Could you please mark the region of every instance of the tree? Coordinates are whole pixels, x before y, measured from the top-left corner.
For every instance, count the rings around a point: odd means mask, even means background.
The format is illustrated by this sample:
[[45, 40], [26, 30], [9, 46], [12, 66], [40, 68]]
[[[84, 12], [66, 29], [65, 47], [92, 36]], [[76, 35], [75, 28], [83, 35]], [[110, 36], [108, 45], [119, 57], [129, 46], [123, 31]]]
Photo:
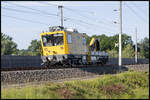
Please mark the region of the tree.
[[[115, 47], [115, 44], [118, 43], [119, 39], [119, 35], [118, 34], [113, 36], [107, 36], [103, 34], [101, 35], [94, 35], [88, 38], [88, 42], [90, 38], [91, 40], [92, 37], [100, 39], [100, 45], [101, 51], [111, 50], [114, 49], [118, 52], [118, 47]], [[122, 34], [122, 50], [123, 50], [125, 46], [129, 44], [133, 45], [133, 40], [132, 42], [131, 36], [129, 36], [126, 34]]]
[[[92, 38], [96, 38], [100, 39], [100, 47], [101, 51], [106, 51], [107, 49], [111, 49], [110, 44], [109, 45], [110, 40], [109, 37], [103, 34], [101, 35], [95, 35], [91, 36], [88, 40], [89, 42], [87, 43], [89, 44], [91, 40]], [[90, 40], [89, 40], [89, 39], [90, 39]]]
[[20, 49], [22, 50], [19, 50], [18, 55], [23, 56], [30, 56], [30, 52], [29, 54], [28, 50], [24, 49]]
[[107, 50], [107, 51], [109, 55], [109, 57], [114, 58], [118, 58], [118, 54], [117, 50], [113, 49], [111, 50]]
[[12, 42], [12, 37], [9, 36], [2, 33], [1, 34], [1, 55], [14, 55], [18, 54], [18, 50], [19, 51], [17, 48], [17, 44], [13, 41]]
[[[126, 34], [122, 34], [122, 49], [123, 51], [125, 47], [129, 44], [131, 44], [133, 47], [133, 42], [131, 36], [129, 36]], [[119, 35], [117, 35], [119, 34], [115, 35], [110, 38], [110, 42], [111, 48], [113, 48], [118, 51], [119, 51], [118, 47], [115, 47], [115, 44], [119, 44]]]
[[34, 56], [41, 55], [41, 41], [39, 40], [35, 40], [37, 39], [33, 40], [32, 39], [31, 43], [28, 48], [28, 52], [29, 54]]
[[123, 54], [123, 58], [134, 58], [135, 54], [133, 46], [130, 44], [129, 44], [124, 48], [123, 52], [122, 56]]
[[28, 49], [23, 49], [19, 50], [19, 55], [24, 56], [40, 56], [41, 54], [41, 44], [40, 40], [36, 40], [36, 38], [34, 41], [33, 39], [28, 47]]
[[149, 38], [145, 37], [144, 40], [142, 40], [140, 44], [141, 44], [140, 47], [140, 56], [143, 58], [149, 58]]

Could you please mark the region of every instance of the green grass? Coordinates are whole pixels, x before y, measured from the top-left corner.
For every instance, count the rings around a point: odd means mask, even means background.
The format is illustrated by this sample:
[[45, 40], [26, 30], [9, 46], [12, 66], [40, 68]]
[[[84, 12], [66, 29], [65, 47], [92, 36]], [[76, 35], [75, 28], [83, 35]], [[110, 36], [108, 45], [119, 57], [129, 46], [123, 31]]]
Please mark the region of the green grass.
[[126, 72], [114, 75], [105, 75], [102, 77], [89, 80], [82, 80], [84, 81], [78, 80], [69, 82], [59, 83], [51, 83], [45, 84], [41, 86], [36, 87], [32, 86], [28, 86], [20, 88], [11, 88], [1, 89], [1, 95], [2, 99], [11, 98], [15, 99], [16, 98], [36, 99], [46, 98], [59, 99], [63, 98], [67, 99], [71, 98], [80, 99], [148, 99], [149, 97], [149, 71], [145, 72], [137, 71], [129, 71], [127, 72]]

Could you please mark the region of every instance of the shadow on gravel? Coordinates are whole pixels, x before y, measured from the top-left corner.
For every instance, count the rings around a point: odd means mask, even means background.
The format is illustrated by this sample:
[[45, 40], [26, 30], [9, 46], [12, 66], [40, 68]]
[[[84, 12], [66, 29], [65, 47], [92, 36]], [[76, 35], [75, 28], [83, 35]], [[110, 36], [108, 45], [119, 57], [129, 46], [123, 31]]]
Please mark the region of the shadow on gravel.
[[50, 81], [63, 79], [68, 78], [77, 78], [87, 76], [99, 75], [108, 74], [114, 74], [125, 71], [128, 71], [128, 68], [124, 66], [121, 67], [121, 71], [119, 71], [119, 66], [115, 65], [111, 66], [109, 65], [106, 65], [102, 66], [93, 66], [81, 68], [76, 68], [54, 69], [48, 69], [38, 70], [22, 71], [10, 71], [1, 73], [1, 83], [6, 85], [7, 84], [18, 84], [34, 82]]
[[78, 68], [81, 70], [85, 72], [85, 73], [89, 73], [98, 75], [107, 74], [115, 74], [119, 72], [129, 71], [128, 70], [128, 68], [124, 66], [121, 66], [121, 70], [119, 70], [119, 66], [116, 65], [112, 66], [105, 65], [103, 66], [95, 66], [84, 68]]

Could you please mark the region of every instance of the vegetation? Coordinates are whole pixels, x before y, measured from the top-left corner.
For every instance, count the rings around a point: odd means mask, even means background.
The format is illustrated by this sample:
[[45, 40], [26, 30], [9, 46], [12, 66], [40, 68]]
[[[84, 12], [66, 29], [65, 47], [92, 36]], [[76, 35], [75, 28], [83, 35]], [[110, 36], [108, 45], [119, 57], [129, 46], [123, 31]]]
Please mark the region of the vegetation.
[[149, 58], [149, 38], [145, 37], [144, 40], [142, 40], [140, 44], [142, 45], [140, 45], [141, 49], [140, 52], [140, 56], [143, 58]]
[[114, 49], [110, 50], [107, 50], [107, 51], [109, 55], [109, 57], [114, 58], [118, 58], [118, 51]]
[[14, 99], [18, 98], [35, 99], [46, 98], [51, 99], [49, 98], [56, 99], [68, 99], [72, 98], [77, 99], [148, 99], [149, 97], [149, 72], [135, 71], [129, 71], [120, 74], [114, 75], [104, 75], [104, 76], [100, 78], [96, 78], [91, 80], [78, 80], [69, 82], [59, 83], [48, 83], [48, 84], [36, 87], [31, 86], [20, 88], [9, 88], [3, 89], [2, 87], [1, 94], [2, 99], [10, 98], [14, 98]]
[[29, 45], [27, 50], [23, 49], [19, 51], [19, 55], [24, 56], [40, 56], [41, 54], [41, 41], [36, 39], [34, 40], [32, 40], [30, 44], [31, 45]]
[[1, 34], [1, 55], [16, 55], [18, 51], [17, 46], [17, 45], [13, 40], [12, 42], [12, 37], [9, 36], [2, 33]]
[[129, 44], [125, 47], [127, 48], [124, 48], [123, 52], [122, 55], [123, 53], [123, 58], [134, 58], [135, 57], [135, 53], [133, 48], [131, 44]]
[[[118, 56], [118, 40], [119, 42], [118, 38], [119, 36], [118, 34], [113, 36], [111, 36], [109, 37], [103, 34], [102, 35], [98, 35], [97, 37], [97, 35], [93, 35], [93, 36], [88, 38], [88, 45], [90, 40], [92, 37], [98, 38], [100, 39], [100, 43], [101, 51], [106, 51], [108, 52], [110, 57], [112, 57], [117, 58]], [[133, 46], [133, 42], [131, 38], [131, 36], [129, 36], [126, 34], [122, 34], [122, 46], [123, 54], [123, 58], [133, 58], [135, 53], [134, 52]]]
[[40, 53], [41, 45], [41, 41], [36, 40], [32, 40], [30, 46], [28, 48], [29, 51], [32, 52], [32, 55], [42, 55]]
[[[90, 37], [88, 37], [87, 42], [88, 45], [92, 37], [99, 38], [100, 40], [100, 45], [101, 51], [106, 51], [108, 52], [110, 57], [114, 57], [114, 58], [118, 57], [118, 43], [119, 39], [118, 41], [119, 37], [118, 39], [119, 35], [118, 34], [113, 36], [107, 36], [103, 34], [101, 35], [94, 35]], [[122, 34], [122, 57], [125, 58], [134, 58], [135, 56], [135, 45], [133, 45], [133, 42], [131, 36], [129, 36], [126, 34]], [[143, 40], [139, 43], [137, 44], [139, 44], [138, 51], [140, 53], [139, 56], [141, 58], [148, 58], [149, 56], [149, 40], [148, 38], [144, 38], [144, 40]]]
[[[119, 38], [118, 39], [119, 35], [118, 34], [113, 36], [110, 36], [110, 37], [103, 34], [101, 35], [94, 35], [88, 38], [88, 43], [89, 45], [89, 41], [92, 37], [99, 38], [100, 39], [101, 51], [112, 50], [113, 49], [118, 50], [118, 47], [115, 47], [115, 43], [116, 44], [120, 41], [118, 40]], [[133, 40], [132, 42], [131, 36], [129, 36], [126, 34], [122, 34], [122, 46], [123, 50], [126, 46], [126, 45], [130, 44], [133, 45]]]
[[40, 40], [36, 40], [36, 39], [31, 41], [31, 44], [29, 45], [27, 50], [23, 49], [21, 50], [17, 49], [17, 45], [13, 40], [13, 38], [5, 34], [1, 33], [1, 55], [14, 55], [29, 56], [40, 56], [41, 54], [41, 45]]

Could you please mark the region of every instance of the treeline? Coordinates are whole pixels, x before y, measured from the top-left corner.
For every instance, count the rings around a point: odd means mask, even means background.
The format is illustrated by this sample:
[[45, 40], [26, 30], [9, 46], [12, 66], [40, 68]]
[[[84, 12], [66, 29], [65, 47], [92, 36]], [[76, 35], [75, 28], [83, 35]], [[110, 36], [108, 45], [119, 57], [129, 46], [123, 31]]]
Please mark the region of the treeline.
[[[100, 40], [101, 51], [106, 51], [108, 52], [110, 57], [117, 58], [118, 58], [119, 52], [119, 34], [117, 34], [113, 36], [107, 36], [103, 34], [101, 35], [94, 35], [88, 38], [88, 45], [92, 37], [99, 38]], [[122, 57], [125, 58], [134, 58], [135, 56], [135, 45], [133, 43], [131, 36], [130, 36], [126, 34], [122, 34]], [[138, 43], [137, 44], [138, 50], [137, 48], [138, 54], [138, 58], [149, 58], [149, 38], [146, 37]]]
[[11, 39], [13, 38], [9, 36], [2, 33], [1, 34], [1, 55], [13, 55], [28, 56], [40, 56], [41, 54], [41, 45], [40, 40], [36, 40], [36, 39], [31, 41], [31, 42], [27, 49], [20, 49], [22, 50], [17, 49], [17, 44]]
[[[20, 49], [22, 50], [17, 49], [17, 44], [11, 39], [13, 38], [9, 36], [2, 33], [1, 34], [1, 55], [12, 55], [29, 56], [40, 56], [41, 54], [41, 45], [40, 40], [35, 39], [34, 41], [33, 39], [27, 49]], [[100, 45], [101, 51], [106, 51], [108, 52], [110, 57], [118, 57], [118, 42], [119, 36], [118, 34], [113, 36], [107, 36], [103, 34], [101, 35], [94, 35], [88, 38], [87, 39], [87, 45], [88, 45], [92, 37], [99, 38], [100, 40]], [[129, 36], [126, 34], [122, 34], [122, 57], [125, 58], [134, 58], [135, 56], [135, 45], [133, 43], [131, 36]], [[149, 38], [146, 37], [138, 43], [138, 58], [149, 58]]]

